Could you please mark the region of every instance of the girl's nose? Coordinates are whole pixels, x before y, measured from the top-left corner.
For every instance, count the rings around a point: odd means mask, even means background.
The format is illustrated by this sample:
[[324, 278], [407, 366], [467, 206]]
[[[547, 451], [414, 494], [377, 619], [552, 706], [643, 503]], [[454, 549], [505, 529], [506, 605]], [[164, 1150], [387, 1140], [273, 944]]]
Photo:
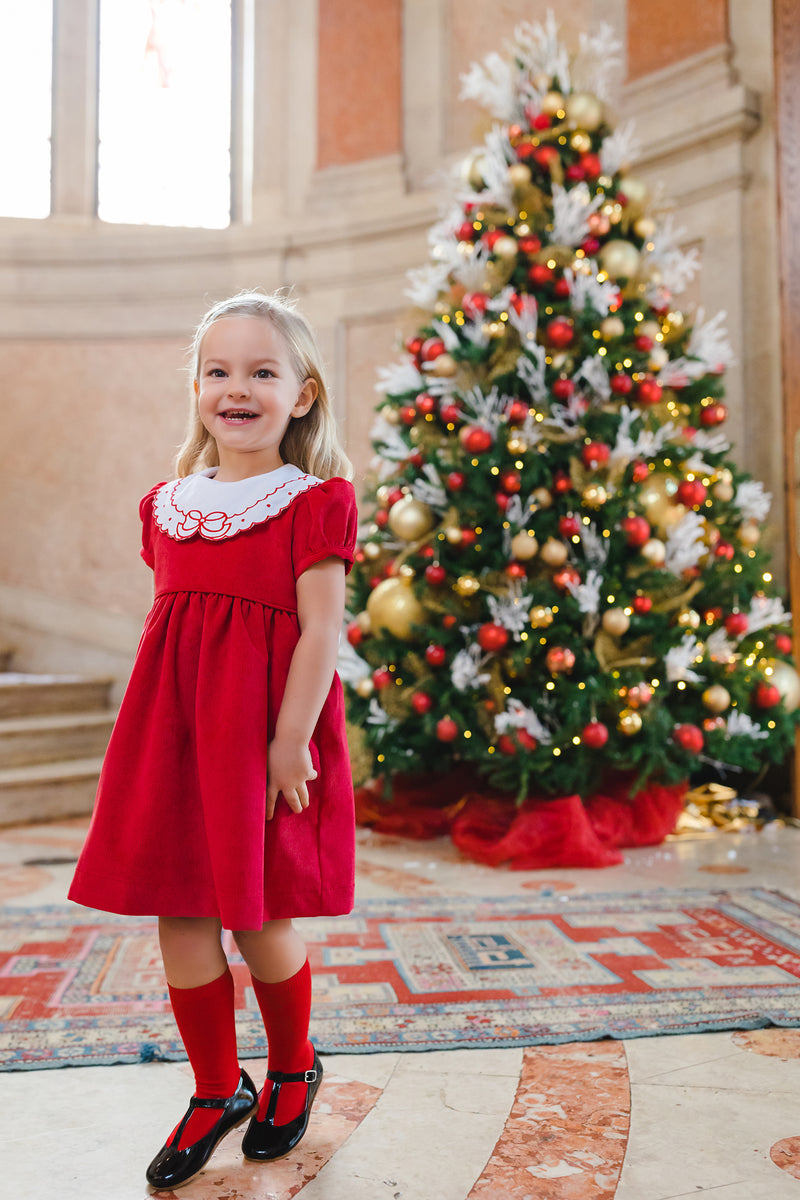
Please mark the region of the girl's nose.
[[229, 380], [228, 391], [230, 396], [243, 396], [249, 394], [249, 382], [245, 379], [236, 379], [230, 376]]

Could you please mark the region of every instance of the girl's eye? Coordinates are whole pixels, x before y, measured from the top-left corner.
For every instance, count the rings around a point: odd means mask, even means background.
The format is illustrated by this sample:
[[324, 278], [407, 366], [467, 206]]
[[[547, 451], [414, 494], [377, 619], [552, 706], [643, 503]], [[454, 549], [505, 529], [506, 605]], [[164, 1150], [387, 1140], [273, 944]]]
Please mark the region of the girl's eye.
[[211, 377], [218, 378], [224, 377], [225, 372], [220, 368], [212, 368], [207, 372]]
[[270, 369], [264, 368], [260, 368], [256, 373], [256, 377], [260, 379], [264, 379], [273, 377], [273, 373]]

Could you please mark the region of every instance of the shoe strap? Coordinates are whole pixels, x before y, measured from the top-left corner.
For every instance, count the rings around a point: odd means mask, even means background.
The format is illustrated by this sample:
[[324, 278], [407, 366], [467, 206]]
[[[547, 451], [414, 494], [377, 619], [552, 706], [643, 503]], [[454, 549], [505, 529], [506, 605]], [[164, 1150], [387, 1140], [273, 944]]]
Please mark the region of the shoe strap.
[[266, 1078], [270, 1081], [279, 1085], [290, 1082], [300, 1082], [308, 1084], [315, 1082], [318, 1074], [317, 1069], [313, 1068], [305, 1071], [291, 1073], [268, 1070]]

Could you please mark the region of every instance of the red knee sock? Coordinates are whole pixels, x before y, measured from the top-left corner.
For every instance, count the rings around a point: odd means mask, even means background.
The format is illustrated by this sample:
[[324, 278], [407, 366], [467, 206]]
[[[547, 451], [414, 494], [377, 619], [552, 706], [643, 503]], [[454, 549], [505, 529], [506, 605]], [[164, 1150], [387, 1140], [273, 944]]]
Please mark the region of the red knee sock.
[[[199, 1098], [226, 1098], [236, 1090], [240, 1076], [236, 1039], [234, 1008], [234, 985], [230, 969], [226, 970], [222, 975], [209, 984], [194, 988], [168, 988], [174, 1016], [195, 1076], [195, 1095]], [[197, 1141], [207, 1133], [219, 1118], [220, 1109], [194, 1109], [181, 1136], [177, 1149], [183, 1149]]]
[[[308, 960], [294, 976], [277, 983], [266, 983], [251, 976], [256, 997], [263, 1017], [268, 1043], [268, 1069], [291, 1073], [308, 1070], [313, 1066], [314, 1051], [308, 1037], [311, 1003], [311, 975]], [[305, 1104], [307, 1084], [289, 1082], [281, 1086], [274, 1119], [276, 1125], [286, 1124], [300, 1114]], [[263, 1119], [269, 1102], [273, 1085], [267, 1079], [261, 1098], [259, 1117]]]

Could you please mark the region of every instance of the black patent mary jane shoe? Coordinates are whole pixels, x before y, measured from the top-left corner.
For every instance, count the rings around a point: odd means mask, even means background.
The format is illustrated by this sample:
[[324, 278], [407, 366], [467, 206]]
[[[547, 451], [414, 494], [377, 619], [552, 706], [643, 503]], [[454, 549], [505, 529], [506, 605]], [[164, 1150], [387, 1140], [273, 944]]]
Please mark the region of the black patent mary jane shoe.
[[[242, 1151], [246, 1158], [257, 1161], [269, 1161], [281, 1158], [290, 1152], [302, 1139], [307, 1129], [312, 1105], [322, 1079], [323, 1071], [322, 1064], [315, 1050], [313, 1067], [307, 1071], [292, 1073], [268, 1071], [266, 1081], [274, 1083], [265, 1117], [259, 1121], [257, 1113], [251, 1120], [242, 1142]], [[307, 1091], [304, 1109], [296, 1118], [284, 1124], [274, 1125], [274, 1118], [281, 1086], [288, 1082], [306, 1082]]]
[[[193, 1096], [185, 1115], [170, 1141], [160, 1150], [147, 1169], [146, 1177], [149, 1184], [159, 1190], [171, 1189], [185, 1184], [203, 1168], [222, 1139], [234, 1128], [256, 1112], [258, 1107], [258, 1094], [254, 1084], [246, 1072], [242, 1070], [236, 1091], [228, 1098], [199, 1099]], [[183, 1131], [193, 1111], [199, 1108], [220, 1108], [220, 1117], [205, 1136], [181, 1150], [177, 1149]]]

